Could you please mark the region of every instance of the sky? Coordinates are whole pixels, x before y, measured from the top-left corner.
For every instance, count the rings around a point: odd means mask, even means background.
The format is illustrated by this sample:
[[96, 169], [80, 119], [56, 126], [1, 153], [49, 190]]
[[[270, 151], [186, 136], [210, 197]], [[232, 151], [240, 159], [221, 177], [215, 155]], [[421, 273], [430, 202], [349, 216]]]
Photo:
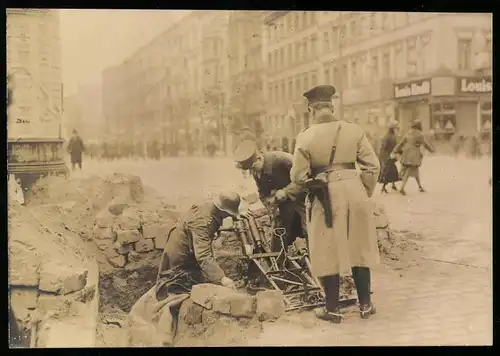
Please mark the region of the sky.
[[190, 12], [183, 10], [111, 10], [71, 9], [69, 10], [60, 10], [60, 30], [62, 49], [62, 56], [63, 78], [65, 95], [70, 95], [76, 92], [78, 85], [93, 84], [100, 83], [101, 71], [107, 67], [118, 64], [161, 32]]

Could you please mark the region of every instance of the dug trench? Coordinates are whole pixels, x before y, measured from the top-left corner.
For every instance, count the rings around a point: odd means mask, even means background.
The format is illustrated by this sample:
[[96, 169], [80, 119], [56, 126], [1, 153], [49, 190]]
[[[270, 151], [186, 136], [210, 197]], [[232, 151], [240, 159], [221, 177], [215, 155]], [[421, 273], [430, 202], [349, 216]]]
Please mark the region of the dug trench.
[[[67, 234], [71, 233], [82, 241], [87, 251], [99, 261], [99, 273], [100, 318], [97, 331], [96, 346], [111, 347], [128, 346], [127, 316], [136, 302], [153, 287], [156, 279], [164, 241], [179, 215], [180, 206], [169, 203], [168, 197], [162, 197], [154, 191], [143, 187], [139, 177], [116, 174], [105, 178], [94, 177], [81, 180], [65, 180], [53, 177], [42, 180], [33, 187], [33, 199], [28, 208], [43, 222]], [[181, 308], [179, 319], [179, 327], [175, 341], [175, 346], [216, 345], [244, 345], [248, 338], [261, 332], [260, 320], [254, 317], [232, 317], [228, 315], [215, 315], [197, 307], [188, 299]], [[375, 214], [381, 257], [384, 263], [395, 268], [409, 268], [415, 260], [415, 253], [419, 251], [411, 232], [391, 230], [383, 207], [377, 207]], [[224, 232], [214, 242], [214, 255], [228, 276], [237, 281], [237, 285], [242, 286], [249, 267], [248, 263], [242, 255], [241, 245], [235, 233]], [[355, 288], [350, 277], [342, 280], [342, 292], [348, 294]], [[58, 186], [57, 193], [49, 188]]]

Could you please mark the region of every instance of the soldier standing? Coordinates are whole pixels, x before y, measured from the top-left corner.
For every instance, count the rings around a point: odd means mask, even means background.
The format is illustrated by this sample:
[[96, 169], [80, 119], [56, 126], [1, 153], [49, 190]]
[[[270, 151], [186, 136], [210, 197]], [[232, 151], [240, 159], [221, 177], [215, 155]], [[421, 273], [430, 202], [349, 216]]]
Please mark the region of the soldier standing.
[[[375, 313], [370, 294], [370, 267], [380, 262], [372, 203], [369, 198], [373, 193], [380, 170], [379, 161], [362, 128], [357, 124], [344, 121], [333, 116], [332, 96], [336, 93], [334, 87], [326, 85], [315, 87], [304, 94], [314, 117], [314, 124], [307, 128], [298, 135], [291, 174], [291, 181], [308, 189], [308, 231], [312, 273], [319, 278], [326, 294], [326, 306], [316, 310], [316, 317], [339, 324], [342, 319], [338, 306], [339, 300], [340, 276], [353, 275], [359, 300], [361, 318], [366, 319]], [[359, 165], [361, 172], [356, 172], [355, 163]]]

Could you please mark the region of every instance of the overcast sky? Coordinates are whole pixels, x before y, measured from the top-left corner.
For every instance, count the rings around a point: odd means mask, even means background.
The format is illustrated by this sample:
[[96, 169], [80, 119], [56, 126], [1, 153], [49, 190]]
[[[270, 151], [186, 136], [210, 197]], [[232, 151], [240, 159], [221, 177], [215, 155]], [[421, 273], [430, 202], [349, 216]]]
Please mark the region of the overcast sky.
[[62, 48], [62, 56], [63, 76], [65, 95], [69, 95], [75, 92], [79, 84], [99, 83], [102, 70], [108, 66], [118, 64], [142, 45], [145, 44], [172, 24], [191, 11], [141, 10], [108, 10], [72, 9], [70, 10], [60, 10], [60, 28]]

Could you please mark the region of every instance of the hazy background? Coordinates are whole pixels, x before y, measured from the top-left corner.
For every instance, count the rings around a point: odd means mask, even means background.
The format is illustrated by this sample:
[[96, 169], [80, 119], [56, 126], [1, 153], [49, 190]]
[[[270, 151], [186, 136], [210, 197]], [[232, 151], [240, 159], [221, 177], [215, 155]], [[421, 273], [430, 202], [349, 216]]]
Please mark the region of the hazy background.
[[62, 48], [62, 55], [63, 77], [65, 95], [70, 95], [74, 93], [79, 85], [90, 83], [99, 83], [102, 70], [108, 66], [118, 64], [142, 45], [145, 44], [172, 24], [188, 14], [191, 10], [111, 10], [71, 9], [69, 10], [60, 10], [60, 28]]

